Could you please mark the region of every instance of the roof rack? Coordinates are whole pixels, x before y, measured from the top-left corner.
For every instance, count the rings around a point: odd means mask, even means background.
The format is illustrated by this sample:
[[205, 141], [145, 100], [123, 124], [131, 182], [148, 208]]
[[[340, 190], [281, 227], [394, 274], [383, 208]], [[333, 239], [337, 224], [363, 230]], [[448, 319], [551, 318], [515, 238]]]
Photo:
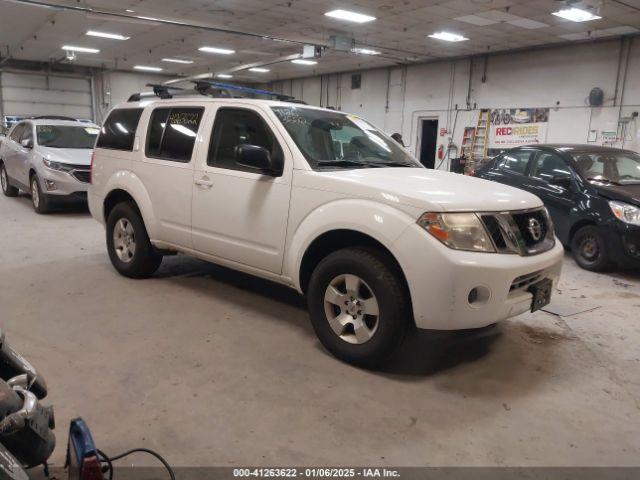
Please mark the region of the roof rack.
[[77, 119], [75, 118], [65, 116], [51, 115], [44, 115], [42, 116], [34, 116], [29, 118], [32, 120], [53, 120], [72, 121], [77, 121]]
[[215, 98], [244, 98], [233, 95], [232, 91], [237, 91], [257, 95], [261, 95], [273, 97], [280, 101], [293, 103], [306, 104], [306, 103], [291, 96], [265, 90], [258, 89], [229, 84], [208, 80], [193, 80], [194, 86], [193, 90], [160, 84], [147, 84], [146, 86], [153, 88], [153, 93], [149, 92], [135, 93], [129, 97], [128, 102], [138, 102], [147, 97], [155, 96], [161, 99], [170, 99], [177, 95], [191, 95], [198, 94], [208, 96]]

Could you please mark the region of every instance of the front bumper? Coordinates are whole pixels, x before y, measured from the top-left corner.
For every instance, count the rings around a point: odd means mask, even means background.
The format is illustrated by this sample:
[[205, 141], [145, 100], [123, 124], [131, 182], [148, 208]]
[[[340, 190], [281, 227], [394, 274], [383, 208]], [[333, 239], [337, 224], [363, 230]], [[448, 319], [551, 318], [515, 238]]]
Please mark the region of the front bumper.
[[43, 168], [37, 172], [40, 183], [40, 187], [43, 193], [51, 196], [77, 198], [86, 200], [86, 193], [90, 184], [79, 180], [71, 174], [65, 172], [53, 170], [47, 168]]
[[[394, 246], [409, 286], [416, 326], [424, 329], [453, 330], [483, 327], [520, 314], [530, 310], [533, 297], [527, 290], [531, 284], [546, 278], [551, 279], [555, 287], [559, 279], [564, 251], [559, 240], [550, 251], [531, 256], [522, 256], [510, 254], [465, 252], [451, 249], [443, 245], [417, 225], [412, 225], [399, 237]], [[480, 293], [475, 302], [470, 303], [469, 294], [475, 287]]]
[[605, 233], [605, 238], [607, 243], [608, 251], [612, 259], [620, 268], [629, 269], [636, 269], [640, 268], [640, 226], [637, 226], [624, 223], [616, 219], [602, 226]]

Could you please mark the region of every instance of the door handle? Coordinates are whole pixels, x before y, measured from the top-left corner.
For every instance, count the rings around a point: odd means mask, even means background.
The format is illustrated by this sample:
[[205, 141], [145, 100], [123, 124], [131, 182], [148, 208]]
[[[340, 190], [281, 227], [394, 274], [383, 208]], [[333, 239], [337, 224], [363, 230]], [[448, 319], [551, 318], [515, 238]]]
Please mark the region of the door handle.
[[212, 187], [213, 186], [213, 182], [209, 181], [210, 180], [199, 179], [194, 181], [195, 185], [203, 189], [208, 189]]

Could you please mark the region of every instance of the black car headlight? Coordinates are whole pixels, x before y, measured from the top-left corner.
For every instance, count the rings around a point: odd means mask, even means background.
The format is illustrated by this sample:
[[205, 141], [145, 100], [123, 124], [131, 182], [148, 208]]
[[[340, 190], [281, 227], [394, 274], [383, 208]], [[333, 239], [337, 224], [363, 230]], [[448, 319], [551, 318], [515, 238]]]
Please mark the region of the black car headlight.
[[623, 202], [615, 201], [609, 201], [609, 205], [614, 215], [620, 220], [628, 224], [640, 226], [640, 208]]

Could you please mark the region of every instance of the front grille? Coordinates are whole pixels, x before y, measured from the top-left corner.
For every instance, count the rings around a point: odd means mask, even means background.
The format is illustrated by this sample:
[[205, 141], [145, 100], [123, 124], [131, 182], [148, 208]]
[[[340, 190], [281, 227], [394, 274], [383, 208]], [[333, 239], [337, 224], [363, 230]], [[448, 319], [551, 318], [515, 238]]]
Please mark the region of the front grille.
[[555, 244], [555, 240], [551, 221], [545, 209], [535, 209], [522, 211], [493, 213], [482, 213], [480, 217], [498, 253], [510, 253], [524, 256], [537, 254], [551, 249]]
[[90, 183], [90, 171], [88, 170], [75, 170], [70, 174], [79, 181], [85, 183]]
[[548, 226], [545, 214], [543, 210], [538, 210], [536, 211], [521, 213], [516, 213], [512, 215], [513, 219], [518, 227], [527, 247], [531, 247], [542, 241], [546, 238]]
[[535, 272], [517, 277], [512, 283], [510, 288], [510, 292], [526, 289], [526, 288], [542, 279], [542, 271]]
[[507, 248], [507, 246], [498, 221], [493, 215], [483, 215], [482, 219], [487, 230], [495, 246], [500, 250]]

